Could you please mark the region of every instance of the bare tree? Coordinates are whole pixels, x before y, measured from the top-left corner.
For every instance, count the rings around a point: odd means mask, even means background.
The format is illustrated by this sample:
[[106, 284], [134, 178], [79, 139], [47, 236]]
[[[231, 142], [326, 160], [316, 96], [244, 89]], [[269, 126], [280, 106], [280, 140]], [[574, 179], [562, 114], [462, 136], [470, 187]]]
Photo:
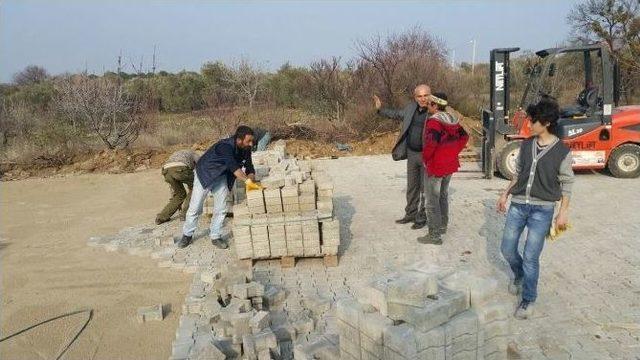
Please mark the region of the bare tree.
[[142, 120], [141, 102], [136, 98], [124, 92], [123, 86], [116, 81], [103, 78], [92, 79], [85, 75], [78, 75], [65, 78], [57, 84], [59, 95], [57, 102], [58, 108], [72, 123], [74, 127], [83, 126], [96, 134], [109, 149], [126, 148], [138, 138]]
[[13, 82], [17, 85], [29, 85], [39, 83], [49, 78], [49, 75], [45, 69], [41, 67], [33, 65], [29, 65], [23, 70], [17, 73], [13, 77]]
[[345, 71], [340, 67], [340, 57], [332, 57], [330, 60], [325, 59], [315, 62], [310, 65], [310, 71], [313, 90], [315, 94], [315, 98], [321, 101], [326, 107], [333, 108], [335, 105], [335, 119], [340, 120], [340, 114], [344, 114], [344, 110], [349, 100], [351, 90], [353, 83], [353, 79], [350, 71]]
[[231, 70], [227, 75], [226, 82], [231, 85], [231, 91], [238, 97], [247, 102], [250, 108], [252, 108], [259, 93], [263, 90], [266, 78], [263, 72], [256, 66], [246, 59], [241, 59]]
[[[407, 83], [403, 87], [398, 81], [399, 73], [404, 65], [409, 69], [419, 66], [416, 60], [421, 58], [424, 65], [426, 59], [429, 62], [441, 62], [445, 60], [446, 51], [441, 41], [435, 38], [430, 34], [417, 26], [410, 30], [399, 34], [391, 34], [384, 38], [379, 35], [367, 40], [358, 40], [355, 45], [359, 58], [366, 64], [374, 68], [380, 77], [384, 88], [384, 97], [393, 102], [401, 90], [406, 90]], [[419, 79], [416, 74], [412, 74], [413, 81], [422, 82], [428, 79]]]
[[585, 43], [600, 41], [605, 42], [620, 63], [623, 74], [623, 82], [622, 86], [627, 100], [640, 84], [640, 0], [588, 0], [575, 6], [567, 17], [568, 22], [572, 27], [574, 41]]

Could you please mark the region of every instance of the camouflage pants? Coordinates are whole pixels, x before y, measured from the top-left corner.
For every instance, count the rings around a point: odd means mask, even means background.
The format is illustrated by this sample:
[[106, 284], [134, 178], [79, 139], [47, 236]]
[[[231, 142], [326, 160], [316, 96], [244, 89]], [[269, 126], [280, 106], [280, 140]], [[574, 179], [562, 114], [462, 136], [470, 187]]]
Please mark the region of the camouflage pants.
[[[181, 209], [180, 217], [184, 220], [190, 200], [193, 187], [194, 175], [194, 171], [186, 166], [181, 166], [177, 167], [172, 167], [161, 170], [166, 182], [170, 185], [172, 195], [168, 203], [157, 216], [157, 219], [161, 221], [167, 221], [179, 209]], [[184, 185], [188, 186], [186, 191]]]

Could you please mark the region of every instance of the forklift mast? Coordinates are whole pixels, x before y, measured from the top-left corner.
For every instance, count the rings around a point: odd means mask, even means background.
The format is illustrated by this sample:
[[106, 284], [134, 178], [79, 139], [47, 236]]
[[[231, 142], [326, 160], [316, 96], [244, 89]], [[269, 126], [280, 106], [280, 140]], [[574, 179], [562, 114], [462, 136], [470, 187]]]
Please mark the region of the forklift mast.
[[493, 49], [490, 54], [490, 110], [482, 110], [483, 132], [482, 155], [482, 167], [486, 178], [492, 178], [494, 170], [496, 142], [501, 143], [505, 142], [504, 135], [513, 134], [515, 129], [509, 124], [510, 108], [510, 89], [509, 85], [510, 71], [510, 53], [521, 49], [515, 47], [513, 48], [505, 48]]

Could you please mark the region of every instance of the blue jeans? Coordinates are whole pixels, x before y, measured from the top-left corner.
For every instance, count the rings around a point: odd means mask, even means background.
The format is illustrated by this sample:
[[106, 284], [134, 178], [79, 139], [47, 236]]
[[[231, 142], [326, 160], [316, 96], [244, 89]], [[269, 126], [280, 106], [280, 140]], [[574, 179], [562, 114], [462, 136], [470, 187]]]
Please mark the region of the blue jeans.
[[210, 191], [213, 193], [214, 203], [213, 215], [211, 220], [209, 237], [212, 239], [220, 239], [222, 226], [227, 213], [227, 204], [226, 200], [228, 192], [227, 181], [224, 175], [214, 180], [214, 183], [208, 188], [204, 188], [200, 182], [197, 175], [194, 170], [194, 183], [189, 207], [186, 214], [186, 219], [183, 228], [183, 235], [192, 237], [197, 227], [198, 220], [203, 211], [204, 202]]
[[[522, 299], [533, 303], [537, 297], [537, 286], [539, 274], [539, 258], [543, 248], [546, 236], [549, 232], [554, 213], [554, 205], [535, 205], [521, 204], [512, 202], [508, 212], [501, 247], [501, 251], [514, 273], [516, 283], [522, 283], [523, 287]], [[522, 256], [518, 251], [519, 240], [526, 225], [528, 231]]]
[[258, 140], [256, 148], [257, 151], [263, 151], [267, 150], [267, 147], [270, 142], [272, 137], [270, 132], [266, 132], [261, 139]]

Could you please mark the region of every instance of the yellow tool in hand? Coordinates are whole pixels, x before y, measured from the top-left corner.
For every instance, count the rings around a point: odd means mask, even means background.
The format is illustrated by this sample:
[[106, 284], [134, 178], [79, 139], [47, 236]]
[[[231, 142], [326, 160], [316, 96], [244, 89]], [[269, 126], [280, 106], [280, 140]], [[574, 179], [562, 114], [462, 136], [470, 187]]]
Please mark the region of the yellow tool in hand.
[[247, 192], [255, 190], [261, 190], [264, 188], [258, 183], [257, 183], [250, 179], [247, 179], [245, 183], [245, 188]]
[[566, 227], [561, 229], [556, 227], [555, 223], [553, 223], [550, 229], [549, 233], [546, 237], [547, 240], [554, 241], [558, 239], [564, 232], [570, 229], [571, 229], [571, 225], [567, 223]]

